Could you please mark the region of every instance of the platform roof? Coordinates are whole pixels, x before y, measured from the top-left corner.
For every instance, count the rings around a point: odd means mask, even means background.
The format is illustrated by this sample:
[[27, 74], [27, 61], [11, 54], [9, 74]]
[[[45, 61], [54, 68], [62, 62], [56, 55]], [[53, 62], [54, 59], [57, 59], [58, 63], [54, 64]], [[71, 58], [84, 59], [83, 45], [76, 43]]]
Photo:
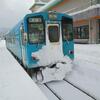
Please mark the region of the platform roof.
[[53, 7], [54, 6], [55, 6], [64, 0], [52, 0], [38, 10], [35, 12], [46, 11]]

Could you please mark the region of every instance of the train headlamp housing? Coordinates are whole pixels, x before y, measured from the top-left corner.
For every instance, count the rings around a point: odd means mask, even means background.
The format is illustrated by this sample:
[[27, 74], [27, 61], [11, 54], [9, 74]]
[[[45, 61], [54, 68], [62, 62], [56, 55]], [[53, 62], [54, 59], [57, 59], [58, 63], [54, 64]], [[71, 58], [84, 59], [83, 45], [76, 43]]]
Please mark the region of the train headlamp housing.
[[56, 20], [57, 18], [57, 14], [54, 12], [50, 12], [49, 15], [49, 20]]

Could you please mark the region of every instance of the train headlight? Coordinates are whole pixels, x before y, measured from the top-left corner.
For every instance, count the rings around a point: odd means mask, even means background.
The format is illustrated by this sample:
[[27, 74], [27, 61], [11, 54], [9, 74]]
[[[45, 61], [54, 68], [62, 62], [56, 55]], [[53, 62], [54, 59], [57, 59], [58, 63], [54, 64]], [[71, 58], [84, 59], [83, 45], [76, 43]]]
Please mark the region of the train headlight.
[[55, 13], [49, 13], [49, 19], [52, 20], [56, 20], [57, 18], [57, 14]]

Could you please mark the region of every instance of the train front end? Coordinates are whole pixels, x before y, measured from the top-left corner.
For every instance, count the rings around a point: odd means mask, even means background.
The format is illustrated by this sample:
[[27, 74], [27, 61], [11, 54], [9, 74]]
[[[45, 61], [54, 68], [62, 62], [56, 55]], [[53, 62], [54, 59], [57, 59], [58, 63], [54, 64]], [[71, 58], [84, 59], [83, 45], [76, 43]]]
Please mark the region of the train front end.
[[67, 74], [71, 72], [72, 68], [72, 60], [70, 59], [74, 59], [74, 52], [73, 37], [72, 18], [64, 14], [62, 14], [54, 12], [50, 12], [46, 13], [37, 13], [27, 17], [27, 22], [26, 20], [27, 26], [27, 38], [26, 51], [27, 65], [29, 68], [27, 69], [38, 69], [32, 74], [33, 78], [36, 76], [36, 81], [43, 83], [50, 81], [57, 80], [63, 80], [66, 75]]

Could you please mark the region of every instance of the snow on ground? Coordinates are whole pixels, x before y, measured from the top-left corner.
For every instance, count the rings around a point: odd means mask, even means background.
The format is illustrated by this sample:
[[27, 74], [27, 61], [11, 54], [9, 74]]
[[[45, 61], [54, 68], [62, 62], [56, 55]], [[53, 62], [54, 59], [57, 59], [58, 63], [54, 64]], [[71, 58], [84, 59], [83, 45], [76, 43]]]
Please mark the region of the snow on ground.
[[70, 75], [66, 77], [66, 79], [73, 83], [77, 86], [84, 90], [88, 93], [92, 95], [98, 100], [100, 100], [100, 44], [84, 44], [86, 45], [82, 44], [84, 45], [80, 44], [76, 44], [75, 47], [75, 58], [73, 71]]
[[48, 85], [51, 89], [55, 91], [55, 94], [56, 92], [59, 96], [60, 98], [61, 96], [61, 100], [93, 100], [93, 99], [82, 92], [71, 85], [65, 81], [61, 80], [63, 81], [56, 82], [48, 83]]
[[[35, 57], [40, 60], [36, 63], [40, 66], [48, 66], [45, 68], [41, 69], [42, 71], [43, 77], [44, 75], [44, 80], [41, 82], [44, 83], [49, 82], [55, 80], [63, 80], [65, 78], [66, 74], [69, 74], [71, 72], [72, 68], [72, 61], [68, 56], [64, 56], [62, 46], [62, 37], [60, 37], [59, 42], [57, 45], [56, 43], [54, 44], [50, 43], [50, 42], [47, 35], [46, 36], [46, 45], [42, 47], [39, 51], [33, 52], [32, 55], [33, 59]], [[49, 68], [53, 65], [56, 64], [54, 68]], [[62, 63], [63, 62], [65, 63]]]
[[5, 41], [4, 40], [0, 40], [0, 49], [4, 48], [5, 46]]
[[[72, 69], [72, 62], [69, 57], [65, 56], [64, 55], [62, 50], [62, 46], [60, 45], [54, 45], [48, 44], [50, 45], [47, 45], [40, 49], [39, 51], [35, 52], [32, 53], [32, 56], [34, 56], [39, 59], [38, 64], [40, 66], [49, 66], [47, 67], [42, 69], [42, 73], [44, 77], [44, 80], [41, 82], [44, 83], [55, 80], [63, 80], [65, 78], [66, 74], [70, 73]], [[50, 66], [54, 65], [52, 64], [56, 64], [54, 68], [50, 68]], [[65, 62], [65, 64], [64, 64], [60, 62]]]
[[4, 41], [0, 41], [0, 100], [47, 100], [43, 93], [42, 93], [38, 87], [31, 79], [26, 73], [23, 69], [13, 57], [8, 51], [5, 47], [5, 45]]
[[[46, 100], [45, 96], [43, 95], [37, 86], [30, 78], [22, 68], [13, 57], [7, 50], [4, 45], [5, 45], [4, 41], [1, 41], [0, 44], [0, 100], [39, 100]], [[100, 61], [100, 44], [91, 44], [93, 45], [87, 44], [75, 44], [75, 56], [74, 65], [72, 73], [66, 76], [66, 79], [73, 83], [75, 85], [86, 91], [88, 93], [95, 97], [98, 100], [100, 100]], [[63, 98], [66, 98], [64, 100], [68, 97], [72, 99], [73, 98], [79, 100], [86, 100], [85, 98], [89, 99], [82, 94], [81, 91], [79, 94], [78, 90], [73, 89], [70, 85], [65, 86], [66, 83], [58, 82], [55, 83], [49, 84], [48, 85], [55, 90], [57, 90], [59, 95], [62, 95]], [[52, 94], [52, 93], [43, 87], [40, 87], [48, 94], [46, 94], [50, 99], [50, 95], [55, 100], [57, 100]], [[65, 90], [67, 91], [64, 91]]]
[[59, 100], [47, 87], [43, 85], [40, 84], [38, 85], [42, 92], [47, 96], [48, 100]]
[[[75, 59], [73, 63], [74, 65], [72, 73], [66, 76], [66, 79], [72, 83], [76, 86], [85, 91], [89, 94], [96, 98], [98, 100], [100, 100], [100, 94], [99, 96], [100, 92], [100, 44], [91, 44], [93, 45], [87, 44], [75, 44]], [[62, 82], [51, 82], [48, 84], [50, 88], [52, 88], [55, 92], [56, 93], [60, 95], [63, 99], [64, 100], [68, 99], [71, 100], [87, 100], [87, 99], [89, 100], [88, 96], [84, 96], [84, 94], [81, 94], [80, 91], [79, 91], [71, 86], [65, 82], [61, 81]], [[45, 88], [45, 91], [42, 85], [41, 87], [40, 87], [43, 92], [48, 96], [46, 97], [50, 97], [48, 95], [48, 92]], [[54, 100], [56, 100], [55, 98]]]

